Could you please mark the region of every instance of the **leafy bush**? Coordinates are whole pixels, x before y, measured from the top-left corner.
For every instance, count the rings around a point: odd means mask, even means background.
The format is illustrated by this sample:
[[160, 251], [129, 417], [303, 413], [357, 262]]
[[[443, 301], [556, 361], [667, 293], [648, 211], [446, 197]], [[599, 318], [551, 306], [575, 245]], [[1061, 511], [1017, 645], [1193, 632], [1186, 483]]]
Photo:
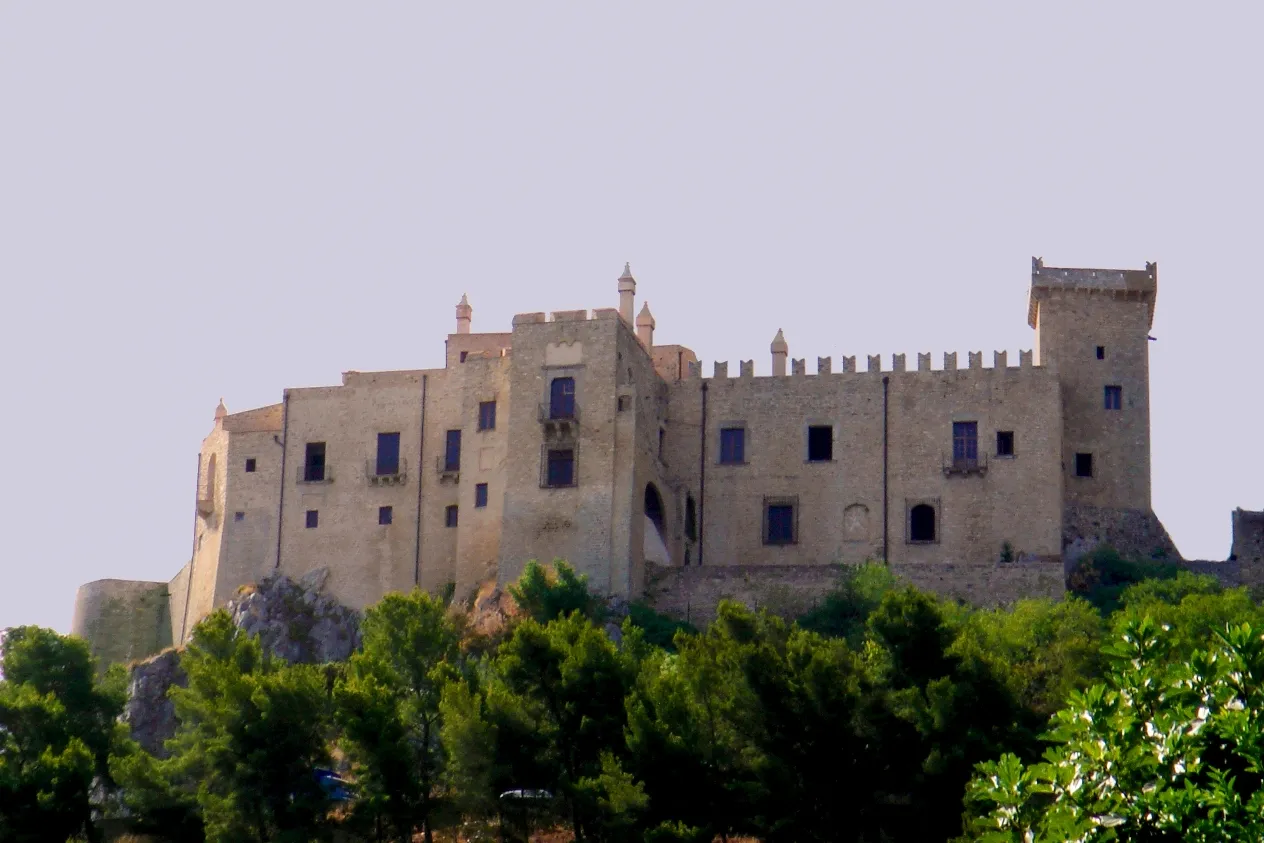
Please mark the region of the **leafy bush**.
[[586, 618], [595, 621], [600, 620], [600, 605], [588, 590], [586, 575], [580, 575], [565, 561], [556, 559], [550, 569], [533, 559], [527, 563], [520, 578], [516, 583], [509, 586], [509, 591], [518, 605], [533, 619], [542, 624], [578, 612]]

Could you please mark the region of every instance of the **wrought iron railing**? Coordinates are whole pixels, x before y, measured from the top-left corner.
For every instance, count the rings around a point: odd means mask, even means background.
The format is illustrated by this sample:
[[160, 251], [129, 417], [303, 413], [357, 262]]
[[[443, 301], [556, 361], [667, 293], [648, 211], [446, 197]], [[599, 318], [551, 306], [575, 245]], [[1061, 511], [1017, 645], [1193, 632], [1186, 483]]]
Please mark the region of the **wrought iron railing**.
[[988, 469], [988, 462], [986, 454], [981, 453], [976, 456], [945, 455], [943, 459], [943, 473], [947, 476], [955, 475], [986, 474]]
[[554, 421], [567, 421], [578, 422], [580, 418], [580, 407], [578, 402], [570, 401], [555, 405], [549, 402], [538, 404], [538, 418], [539, 422]]
[[297, 467], [297, 482], [302, 483], [313, 484], [332, 483], [334, 479], [332, 469], [328, 464], [321, 466], [317, 466], [301, 465]]
[[365, 466], [365, 475], [371, 485], [401, 485], [405, 483], [407, 478], [407, 461], [403, 459], [398, 460], [396, 465], [392, 466], [386, 465], [379, 465], [375, 459], [368, 459]]

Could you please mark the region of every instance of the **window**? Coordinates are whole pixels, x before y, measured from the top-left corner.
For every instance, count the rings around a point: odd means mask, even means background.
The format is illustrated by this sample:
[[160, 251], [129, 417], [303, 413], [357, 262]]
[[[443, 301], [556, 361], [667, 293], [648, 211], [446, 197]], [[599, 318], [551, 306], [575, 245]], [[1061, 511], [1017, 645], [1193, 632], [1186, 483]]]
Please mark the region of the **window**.
[[488, 505], [488, 483], [480, 483], [475, 485], [475, 508], [482, 508]]
[[553, 379], [550, 385], [550, 419], [573, 419], [575, 415], [575, 382], [573, 377], [559, 377]]
[[632, 404], [632, 400], [631, 396], [618, 396], [617, 407], [619, 412], [623, 412], [631, 409]]
[[245, 515], [244, 511], [235, 511], [234, 514], [234, 521], [239, 522], [244, 521]]
[[566, 487], [575, 486], [574, 449], [551, 449], [547, 451], [546, 461], [546, 487]]
[[685, 530], [686, 538], [691, 541], [697, 540], [697, 522], [696, 503], [692, 496], [688, 495], [686, 499]]
[[1091, 453], [1077, 453], [1075, 456], [1075, 476], [1088, 478], [1093, 476], [1093, 457]]
[[795, 501], [786, 499], [765, 500], [764, 529], [764, 543], [768, 545], [783, 545], [795, 543], [797, 538], [796, 534]]
[[831, 426], [809, 426], [808, 431], [808, 462], [832, 461], [832, 437], [833, 431]]
[[256, 458], [247, 458], [245, 461], [245, 471], [248, 473], [254, 473], [256, 470], [256, 464], [257, 466]]
[[400, 434], [397, 432], [377, 433], [376, 475], [381, 476], [399, 474]]
[[449, 528], [454, 528], [458, 526], [458, 505], [448, 505], [445, 510], [445, 526]]
[[909, 512], [909, 541], [913, 543], [930, 543], [936, 541], [936, 515], [934, 507], [928, 504], [922, 503], [912, 507]]
[[459, 362], [463, 363], [466, 362], [468, 355], [469, 351], [461, 351], [459, 355]]
[[1107, 410], [1122, 410], [1122, 387], [1117, 385], [1108, 385], [1104, 387], [1104, 408]]
[[495, 429], [496, 423], [496, 401], [490, 401], [480, 402], [478, 414], [478, 430], [482, 431]]
[[1014, 431], [997, 431], [996, 454], [999, 457], [1010, 457], [1014, 456]]
[[1096, 346], [1096, 358], [1099, 360], [1103, 360], [1105, 357], [1105, 346]]
[[326, 477], [326, 442], [310, 442], [306, 444], [303, 480], [309, 482], [323, 482]]
[[319, 517], [318, 510], [306, 510], [305, 525], [307, 529], [314, 529], [318, 527]]
[[720, 429], [720, 464], [739, 464], [745, 462], [744, 449], [744, 428], [738, 427]]
[[393, 521], [393, 506], [379, 506], [378, 521], [379, 525], [390, 525]]
[[446, 432], [444, 463], [444, 470], [450, 472], [458, 471], [460, 467], [461, 455], [461, 430], [450, 430]]
[[978, 461], [977, 422], [953, 422], [953, 459], [955, 464], [972, 464]]

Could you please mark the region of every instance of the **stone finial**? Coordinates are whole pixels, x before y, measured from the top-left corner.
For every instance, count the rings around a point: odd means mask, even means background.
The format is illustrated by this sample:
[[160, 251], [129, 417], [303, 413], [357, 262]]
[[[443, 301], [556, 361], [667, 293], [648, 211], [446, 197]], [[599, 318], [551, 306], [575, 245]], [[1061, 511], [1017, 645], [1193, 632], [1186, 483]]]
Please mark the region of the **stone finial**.
[[652, 349], [653, 345], [653, 334], [656, 324], [648, 305], [648, 300], [643, 306], [640, 313], [636, 318], [636, 331], [638, 338], [647, 349]]
[[788, 353], [788, 345], [784, 337], [783, 331], [779, 328], [770, 346], [770, 350], [772, 355], [772, 374], [775, 376], [785, 376]]
[[221, 397], [215, 410], [214, 417], [216, 421], [220, 421], [228, 415], [228, 411], [222, 397]]
[[620, 316], [630, 325], [634, 323], [634, 303], [636, 287], [636, 282], [630, 270], [630, 263], [625, 263], [625, 268], [618, 280], [619, 306]]
[[463, 294], [462, 298], [456, 306], [456, 310], [457, 334], [466, 334], [470, 333], [473, 307], [469, 304], [467, 295]]

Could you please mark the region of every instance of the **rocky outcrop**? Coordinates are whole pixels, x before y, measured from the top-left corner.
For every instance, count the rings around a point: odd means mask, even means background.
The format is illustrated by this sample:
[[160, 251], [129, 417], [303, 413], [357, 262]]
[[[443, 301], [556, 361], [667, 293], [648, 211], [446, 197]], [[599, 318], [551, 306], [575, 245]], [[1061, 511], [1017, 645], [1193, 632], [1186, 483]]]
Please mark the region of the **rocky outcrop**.
[[1063, 536], [1064, 560], [1071, 565], [1100, 545], [1110, 546], [1127, 558], [1154, 560], [1179, 563], [1182, 557], [1161, 522], [1151, 510], [1118, 509], [1078, 504], [1067, 504], [1064, 509]]
[[322, 663], [346, 660], [360, 646], [359, 614], [322, 592], [329, 575], [327, 567], [311, 571], [296, 582], [283, 575], [268, 577], [255, 586], [243, 588], [227, 607], [235, 625], [249, 634], [258, 637], [267, 652], [292, 663]]
[[180, 665], [179, 652], [173, 648], [131, 666], [128, 688], [128, 696], [120, 720], [128, 726], [132, 737], [147, 751], [161, 758], [167, 755], [163, 742], [175, 734], [176, 720], [174, 705], [167, 692], [174, 686], [185, 687], [188, 678]]

